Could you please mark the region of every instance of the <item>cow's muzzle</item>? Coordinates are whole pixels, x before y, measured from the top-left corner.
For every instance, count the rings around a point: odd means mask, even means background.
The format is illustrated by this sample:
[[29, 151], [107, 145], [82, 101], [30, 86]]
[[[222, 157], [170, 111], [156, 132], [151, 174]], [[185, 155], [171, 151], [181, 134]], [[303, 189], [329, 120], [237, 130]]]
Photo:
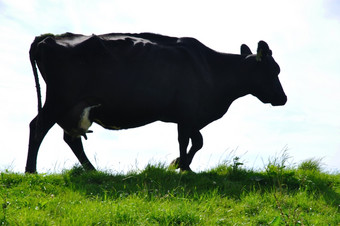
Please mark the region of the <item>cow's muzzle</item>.
[[271, 105], [274, 106], [282, 106], [286, 104], [287, 100], [287, 96], [285, 94], [283, 97], [277, 100], [271, 102]]

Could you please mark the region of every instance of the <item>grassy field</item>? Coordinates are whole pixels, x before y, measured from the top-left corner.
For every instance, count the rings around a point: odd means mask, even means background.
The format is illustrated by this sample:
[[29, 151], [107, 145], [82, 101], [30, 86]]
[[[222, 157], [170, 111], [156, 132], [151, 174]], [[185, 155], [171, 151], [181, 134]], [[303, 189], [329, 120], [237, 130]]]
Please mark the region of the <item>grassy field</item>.
[[113, 174], [106, 172], [85, 172], [82, 168], [77, 166], [60, 174], [41, 174], [29, 175], [6, 172], [1, 172], [0, 185], [0, 200], [1, 204], [0, 221], [2, 225], [181, 225], [340, 225], [340, 173], [322, 173], [319, 160], [308, 160], [295, 167], [285, 167], [285, 157], [271, 161], [262, 171], [247, 170], [236, 156], [232, 161], [218, 166], [208, 171], [196, 173], [181, 173], [161, 165], [149, 165], [143, 170], [121, 174]]

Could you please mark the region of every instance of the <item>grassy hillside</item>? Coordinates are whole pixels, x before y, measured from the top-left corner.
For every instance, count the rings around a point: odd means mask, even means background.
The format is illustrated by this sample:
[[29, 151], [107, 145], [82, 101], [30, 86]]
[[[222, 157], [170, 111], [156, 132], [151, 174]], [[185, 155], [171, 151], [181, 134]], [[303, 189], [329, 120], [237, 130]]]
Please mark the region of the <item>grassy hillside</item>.
[[150, 165], [141, 171], [124, 174], [112, 174], [104, 172], [86, 172], [80, 167], [76, 167], [61, 174], [51, 175], [40, 174], [30, 175], [2, 172], [0, 180], [0, 222], [4, 225], [150, 225], [232, 225], [240, 224], [259, 225], [338, 225], [340, 221], [340, 174], [328, 174], [321, 171], [319, 161], [312, 160], [306, 161], [294, 168], [285, 167], [285, 160], [270, 162], [262, 172], [245, 169], [236, 157], [231, 164], [222, 164], [206, 172], [192, 173], [181, 173], [167, 168], [162, 165]]

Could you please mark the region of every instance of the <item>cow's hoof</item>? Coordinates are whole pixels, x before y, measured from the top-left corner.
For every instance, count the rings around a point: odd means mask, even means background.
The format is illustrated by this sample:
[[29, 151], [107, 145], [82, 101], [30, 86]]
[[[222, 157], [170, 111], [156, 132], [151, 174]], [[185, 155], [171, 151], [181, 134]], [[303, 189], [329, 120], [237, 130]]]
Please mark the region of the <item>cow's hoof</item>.
[[31, 170], [33, 171], [27, 170], [26, 169], [25, 174], [37, 174], [37, 171], [35, 171]]
[[26, 165], [25, 172], [27, 174], [37, 174], [37, 172], [35, 168], [27, 167]]
[[180, 162], [180, 158], [179, 157], [175, 159], [170, 163], [170, 168], [175, 169], [179, 169], [180, 167], [179, 166]]
[[180, 167], [180, 172], [183, 173], [194, 173], [189, 166], [185, 167]]
[[175, 159], [171, 162], [169, 167], [172, 169], [180, 169], [181, 172], [193, 172], [189, 166], [185, 167], [181, 167], [180, 164], [180, 157], [179, 157]]
[[90, 163], [86, 163], [82, 164], [82, 166], [83, 167], [85, 171], [96, 171], [95, 167]]

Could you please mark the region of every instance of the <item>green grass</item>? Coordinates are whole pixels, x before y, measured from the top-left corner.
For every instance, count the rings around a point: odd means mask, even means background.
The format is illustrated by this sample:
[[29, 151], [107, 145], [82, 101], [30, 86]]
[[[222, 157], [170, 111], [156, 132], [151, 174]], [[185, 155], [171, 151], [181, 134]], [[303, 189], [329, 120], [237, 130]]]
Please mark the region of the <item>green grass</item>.
[[154, 165], [148, 165], [144, 170], [120, 174], [113, 174], [106, 172], [85, 172], [81, 167], [77, 166], [60, 174], [43, 174], [29, 175], [7, 172], [2, 172], [0, 180], [0, 224], [5, 225], [237, 225], [241, 224], [256, 225], [340, 225], [340, 173], [322, 173], [319, 160], [307, 160], [295, 168], [286, 166], [286, 157], [281, 158], [270, 161], [263, 171], [255, 171], [244, 168], [238, 158], [234, 158], [231, 164], [222, 164], [208, 171], [196, 173], [182, 173], [169, 169], [162, 164]]

